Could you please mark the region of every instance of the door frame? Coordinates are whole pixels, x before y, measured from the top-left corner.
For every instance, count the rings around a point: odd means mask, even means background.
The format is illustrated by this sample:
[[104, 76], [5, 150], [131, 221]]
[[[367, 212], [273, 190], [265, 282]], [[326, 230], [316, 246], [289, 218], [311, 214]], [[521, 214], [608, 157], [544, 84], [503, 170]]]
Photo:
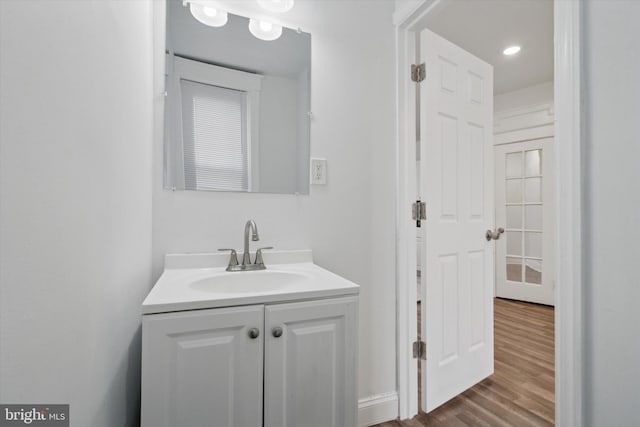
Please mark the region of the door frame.
[[[581, 167], [582, 161], [581, 122], [581, 1], [556, 1], [554, 6], [554, 91], [556, 160], [555, 165], [555, 210], [556, 225], [555, 262], [556, 299], [555, 322], [555, 418], [556, 424], [570, 427], [582, 425], [583, 399], [582, 392], [583, 350], [582, 311], [582, 230], [581, 212], [582, 204]], [[394, 11], [393, 19], [396, 31], [396, 231], [397, 343], [397, 376], [399, 415], [401, 419], [412, 418], [418, 411], [417, 363], [410, 350], [417, 334], [416, 285], [416, 235], [414, 223], [411, 219], [410, 208], [416, 196], [416, 105], [415, 84], [409, 80], [409, 71], [416, 55], [415, 34], [425, 27], [425, 18], [447, 5], [452, 0], [416, 0]]]

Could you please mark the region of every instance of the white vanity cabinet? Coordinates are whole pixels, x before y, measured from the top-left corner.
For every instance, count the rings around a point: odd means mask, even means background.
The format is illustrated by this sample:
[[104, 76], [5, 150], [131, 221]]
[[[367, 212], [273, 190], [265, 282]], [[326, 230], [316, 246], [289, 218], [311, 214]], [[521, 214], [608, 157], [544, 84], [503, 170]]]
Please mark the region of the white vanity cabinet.
[[357, 297], [342, 298], [265, 306], [265, 323], [267, 331], [265, 339], [264, 427], [290, 426], [355, 427], [357, 422], [356, 382], [357, 332]]
[[190, 311], [147, 315], [143, 316], [142, 383], [142, 426], [154, 427], [221, 426], [261, 426], [262, 420], [263, 334], [254, 339], [248, 335], [251, 328], [263, 329], [264, 306], [253, 306]]
[[298, 427], [355, 427], [356, 421], [357, 295], [297, 302], [275, 303], [143, 315], [142, 384], [142, 427], [148, 427], [261, 427], [293, 426]]

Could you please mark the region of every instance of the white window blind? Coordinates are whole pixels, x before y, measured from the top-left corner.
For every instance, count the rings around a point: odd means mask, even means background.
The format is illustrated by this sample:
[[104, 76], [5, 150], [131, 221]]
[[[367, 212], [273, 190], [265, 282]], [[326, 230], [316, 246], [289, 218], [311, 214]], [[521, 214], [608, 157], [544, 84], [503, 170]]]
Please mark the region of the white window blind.
[[185, 188], [192, 190], [248, 191], [248, 168], [246, 94], [245, 92], [185, 80], [181, 80], [182, 115], [184, 160]]

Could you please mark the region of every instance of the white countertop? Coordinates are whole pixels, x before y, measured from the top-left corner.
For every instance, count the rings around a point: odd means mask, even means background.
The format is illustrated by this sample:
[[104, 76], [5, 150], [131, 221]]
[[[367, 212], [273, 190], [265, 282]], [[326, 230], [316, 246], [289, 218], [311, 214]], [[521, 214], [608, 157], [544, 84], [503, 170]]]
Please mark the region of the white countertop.
[[[274, 303], [359, 294], [359, 286], [352, 282], [314, 264], [310, 250], [298, 251], [270, 251], [264, 253], [264, 260], [267, 270], [246, 272], [225, 272], [229, 257], [229, 253], [201, 254], [170, 254], [165, 257], [165, 270], [142, 304], [142, 314], [148, 314], [255, 304]], [[287, 285], [279, 288], [271, 288], [267, 286], [263, 290], [259, 284], [261, 277], [270, 278], [280, 276], [292, 278]], [[222, 291], [210, 290], [206, 281], [212, 279], [229, 278], [231, 283]], [[258, 284], [246, 290], [233, 291], [233, 283], [241, 283], [244, 278]]]

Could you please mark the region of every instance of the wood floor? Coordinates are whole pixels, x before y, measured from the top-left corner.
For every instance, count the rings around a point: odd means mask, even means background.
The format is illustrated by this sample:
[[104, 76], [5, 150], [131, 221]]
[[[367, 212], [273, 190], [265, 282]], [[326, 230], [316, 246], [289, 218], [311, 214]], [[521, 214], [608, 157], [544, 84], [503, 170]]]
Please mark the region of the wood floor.
[[554, 377], [554, 307], [550, 307], [501, 299], [495, 299], [495, 370], [493, 375], [430, 413], [421, 413], [412, 419], [400, 422], [394, 421], [381, 424], [375, 427], [478, 426], [514, 426], [521, 427], [554, 425]]

